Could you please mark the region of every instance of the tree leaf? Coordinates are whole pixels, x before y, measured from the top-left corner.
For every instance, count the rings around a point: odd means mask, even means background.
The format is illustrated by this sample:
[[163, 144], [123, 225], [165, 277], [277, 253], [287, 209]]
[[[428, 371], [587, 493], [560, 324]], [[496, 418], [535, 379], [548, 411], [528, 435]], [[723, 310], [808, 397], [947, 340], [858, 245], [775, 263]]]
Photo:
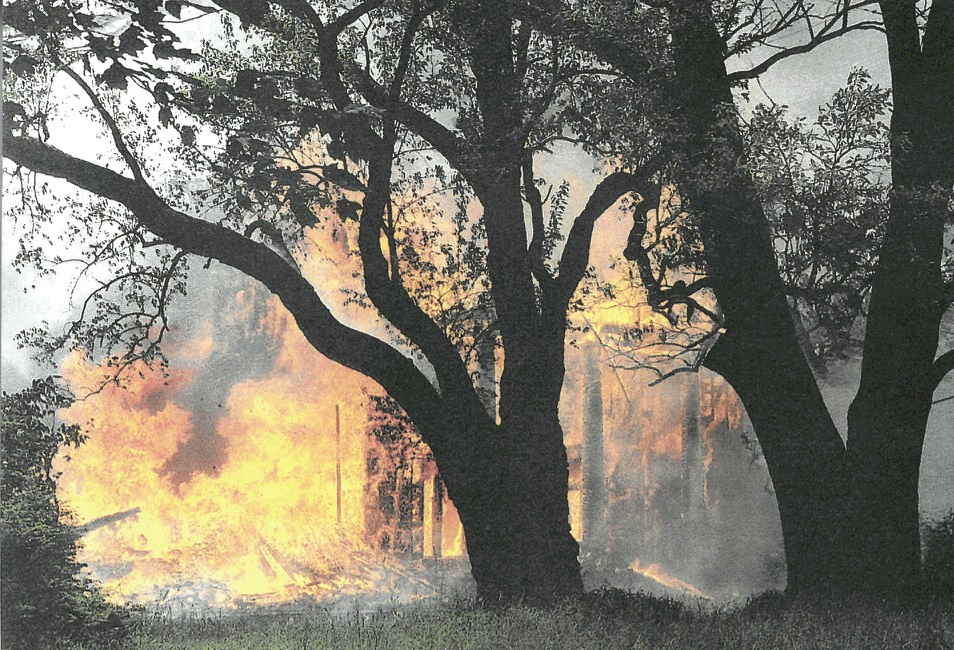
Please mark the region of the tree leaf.
[[191, 146], [195, 144], [196, 140], [196, 136], [195, 131], [193, 127], [187, 125], [180, 128], [180, 135], [182, 139], [183, 144], [187, 146]]
[[19, 76], [29, 76], [35, 73], [36, 69], [39, 64], [39, 61], [29, 55], [21, 54], [14, 59], [9, 65], [9, 68], [12, 73]]
[[358, 211], [362, 209], [362, 204], [346, 199], [339, 199], [336, 204], [336, 210], [345, 222], [348, 220], [359, 221], [359, 216]]
[[101, 82], [114, 89], [121, 90], [126, 90], [128, 86], [127, 78], [132, 72], [117, 62], [115, 62], [101, 74], [99, 78]]
[[334, 165], [325, 165], [323, 168], [323, 173], [326, 180], [344, 189], [354, 191], [365, 191], [366, 188], [359, 178], [348, 171]]

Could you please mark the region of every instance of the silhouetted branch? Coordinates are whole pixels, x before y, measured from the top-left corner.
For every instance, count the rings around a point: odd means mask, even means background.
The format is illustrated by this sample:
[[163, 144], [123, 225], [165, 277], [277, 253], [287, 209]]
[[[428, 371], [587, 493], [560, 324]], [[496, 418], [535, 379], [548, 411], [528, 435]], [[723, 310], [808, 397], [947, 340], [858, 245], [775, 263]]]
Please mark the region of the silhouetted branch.
[[3, 138], [4, 156], [39, 173], [63, 179], [79, 187], [126, 206], [143, 226], [172, 245], [189, 253], [218, 260], [258, 280], [275, 293], [294, 317], [299, 327], [312, 346], [330, 359], [366, 375], [378, 382], [420, 423], [432, 432], [432, 443], [441, 443], [442, 418], [431, 405], [442, 403], [442, 398], [409, 358], [379, 339], [349, 327], [337, 320], [312, 287], [299, 273], [266, 245], [252, 241], [223, 226], [192, 217], [168, 206], [151, 188], [96, 164], [77, 158], [33, 139], [15, 136], [8, 131]]
[[115, 120], [92, 89], [80, 75], [65, 65], [61, 70], [73, 79], [79, 85], [90, 100], [105, 123], [110, 132], [117, 149], [130, 169], [136, 181], [145, 182], [138, 162], [127, 146]]

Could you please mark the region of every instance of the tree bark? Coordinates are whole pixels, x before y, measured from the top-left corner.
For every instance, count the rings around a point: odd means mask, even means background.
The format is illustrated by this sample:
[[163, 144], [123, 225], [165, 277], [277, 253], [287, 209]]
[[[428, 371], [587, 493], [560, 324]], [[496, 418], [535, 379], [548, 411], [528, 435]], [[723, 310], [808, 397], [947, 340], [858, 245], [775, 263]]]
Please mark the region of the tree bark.
[[[926, 170], [905, 170], [904, 154], [894, 160], [895, 188], [892, 193], [890, 221], [873, 286], [865, 337], [861, 384], [849, 410], [848, 457], [851, 482], [851, 525], [858, 553], [857, 582], [865, 589], [885, 593], [904, 593], [916, 585], [919, 576], [920, 556], [918, 483], [922, 452], [935, 384], [928, 380], [939, 340], [939, 327], [944, 311], [939, 299], [941, 292], [941, 262], [945, 206], [931, 204], [932, 180]], [[917, 155], [919, 147], [913, 147], [910, 153]]]
[[555, 401], [543, 397], [534, 383], [519, 382], [504, 399], [524, 404], [520, 417], [508, 417], [504, 426], [484, 427], [459, 438], [468, 447], [435, 449], [434, 453], [449, 496], [455, 505], [464, 528], [469, 558], [480, 598], [485, 604], [496, 605], [519, 602], [545, 604], [580, 595], [583, 589], [578, 558], [579, 548], [570, 531], [567, 495], [568, 463]]
[[541, 312], [534, 283], [521, 192], [525, 148], [519, 74], [515, 62], [512, 38], [514, 5], [508, 2], [463, 2], [455, 10], [476, 84], [476, 101], [481, 123], [475, 191], [482, 206], [488, 245], [487, 269], [505, 360], [499, 387], [499, 424], [480, 437], [479, 447], [466, 450], [476, 458], [470, 470], [444, 474], [449, 492], [464, 523], [472, 569], [481, 597], [488, 603], [523, 601], [545, 603], [582, 593], [578, 545], [570, 532], [568, 500], [568, 463], [557, 409], [564, 376], [563, 354], [566, 317], [565, 304], [549, 318]]

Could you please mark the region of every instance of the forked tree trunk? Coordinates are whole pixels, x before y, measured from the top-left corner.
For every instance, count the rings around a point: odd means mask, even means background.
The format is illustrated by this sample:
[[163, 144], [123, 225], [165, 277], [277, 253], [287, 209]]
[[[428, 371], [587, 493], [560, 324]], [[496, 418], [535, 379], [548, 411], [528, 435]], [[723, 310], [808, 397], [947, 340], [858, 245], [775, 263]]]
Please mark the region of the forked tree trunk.
[[733, 102], [722, 57], [723, 43], [703, 2], [672, 11], [673, 47], [678, 88], [677, 106], [685, 131], [683, 144], [690, 164], [677, 184], [699, 218], [708, 274], [725, 319], [725, 331], [708, 355], [704, 365], [722, 375], [738, 393], [754, 426], [775, 488], [784, 539], [790, 591], [827, 590], [838, 584], [845, 574], [847, 559], [843, 522], [848, 489], [844, 445], [824, 403], [811, 370], [801, 350], [777, 267], [768, 223], [754, 187], [741, 168], [742, 142], [738, 126], [725, 111]]
[[951, 218], [949, 196], [954, 179], [954, 8], [950, 1], [933, 2], [922, 37], [914, 3], [887, 0], [881, 3], [891, 69], [894, 105], [891, 123], [892, 186], [889, 217], [873, 285], [866, 329], [861, 384], [849, 411], [848, 459], [851, 472], [851, 519], [857, 553], [857, 580], [865, 589], [886, 593], [906, 593], [918, 584], [920, 561], [918, 481], [922, 450], [934, 390], [939, 379], [934, 366], [939, 339], [939, 326], [950, 301], [945, 295], [941, 271], [946, 219]]
[[[889, 222], [872, 291], [865, 338], [861, 384], [849, 410], [848, 457], [851, 482], [851, 526], [856, 555], [856, 582], [864, 589], [878, 593], [905, 593], [917, 586], [920, 570], [919, 481], [922, 452], [935, 384], [929, 379], [939, 340], [939, 327], [943, 315], [941, 265], [946, 207], [932, 186], [934, 166], [923, 166], [931, 160], [925, 140], [916, 138], [910, 153], [896, 155], [893, 164], [894, 185]], [[918, 165], [910, 165], [911, 156], [917, 156]]]

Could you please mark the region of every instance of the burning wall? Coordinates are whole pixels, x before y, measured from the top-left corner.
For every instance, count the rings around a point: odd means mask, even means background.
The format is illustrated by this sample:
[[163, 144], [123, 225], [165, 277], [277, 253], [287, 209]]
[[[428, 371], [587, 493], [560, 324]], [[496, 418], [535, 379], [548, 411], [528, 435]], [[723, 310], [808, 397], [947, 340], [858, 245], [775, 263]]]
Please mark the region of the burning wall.
[[[111, 386], [72, 407], [65, 415], [70, 422], [90, 423], [90, 441], [63, 470], [63, 495], [81, 522], [136, 508], [140, 511], [107, 523], [86, 535], [84, 556], [118, 598], [155, 603], [179, 594], [209, 604], [283, 601], [298, 597], [396, 589], [394, 575], [408, 576], [408, 558], [460, 557], [466, 552], [462, 529], [425, 446], [406, 441], [407, 427], [398, 427], [398, 449], [373, 436], [364, 394], [375, 389], [369, 381], [321, 357], [309, 346], [277, 302], [242, 279], [233, 279], [198, 297], [214, 318], [170, 335], [175, 357], [170, 377], [143, 371], [126, 390]], [[774, 503], [765, 489], [767, 475], [741, 443], [742, 407], [725, 387], [687, 375], [649, 389], [645, 374], [614, 370], [593, 344], [567, 351], [567, 379], [561, 411], [571, 463], [571, 521], [574, 534], [583, 541], [584, 564], [595, 583], [627, 584], [634, 572], [658, 564], [710, 589], [735, 589], [725, 578], [735, 570], [748, 586], [759, 583], [777, 547]], [[320, 288], [330, 304], [342, 302], [335, 293], [354, 284], [352, 264], [329, 262], [348, 258], [346, 232], [309, 246], [329, 249], [303, 258], [303, 273], [324, 279]], [[588, 307], [588, 319], [606, 326], [650, 322], [656, 315], [616, 304]], [[102, 378], [102, 370], [75, 355], [62, 368], [67, 379], [79, 393]], [[748, 541], [769, 540], [739, 560], [719, 545], [721, 540]], [[486, 369], [480, 376], [485, 398], [494, 374]], [[382, 324], [364, 319], [365, 327], [385, 337]], [[340, 411], [340, 437], [335, 426], [335, 407]]]
[[[167, 378], [146, 371], [124, 390], [111, 385], [65, 412], [66, 420], [90, 424], [90, 440], [71, 463], [61, 463], [63, 497], [82, 522], [136, 508], [140, 510], [87, 533], [84, 556], [118, 599], [153, 603], [180, 597], [210, 604], [283, 601], [302, 596], [395, 590], [394, 576], [415, 574], [413, 558], [461, 557], [465, 552], [464, 534], [429, 453], [399, 417], [391, 422], [393, 441], [373, 434], [382, 417], [379, 405], [369, 409], [366, 393], [374, 390], [371, 382], [322, 358], [307, 343], [274, 300], [243, 287], [216, 321], [180, 333], [180, 358]], [[632, 586], [635, 574], [673, 575], [712, 594], [775, 585], [765, 567], [778, 559], [768, 476], [743, 443], [744, 419], [737, 397], [714, 377], [683, 374], [650, 389], [645, 375], [613, 369], [597, 345], [584, 345], [567, 353], [568, 375], [561, 412], [571, 461], [571, 518], [591, 583]], [[62, 369], [73, 387], [93, 386], [102, 370], [74, 355]], [[340, 444], [336, 429], [335, 407], [340, 412]], [[425, 572], [417, 585], [427, 591]]]
[[[708, 372], [682, 373], [651, 387], [649, 373], [621, 372], [608, 364], [598, 346], [583, 345], [568, 356], [568, 367], [581, 369], [568, 378], [561, 412], [571, 457], [571, 502], [574, 533], [582, 542], [584, 571], [593, 587], [608, 583], [627, 588], [652, 587], [641, 576], [687, 594], [701, 591], [719, 598], [782, 586], [784, 572], [777, 510], [767, 470], [746, 424], [743, 408], [736, 395], [720, 378]], [[604, 474], [602, 489], [586, 485], [587, 479], [598, 480]], [[601, 468], [587, 467], [592, 462], [604, 464]]]

